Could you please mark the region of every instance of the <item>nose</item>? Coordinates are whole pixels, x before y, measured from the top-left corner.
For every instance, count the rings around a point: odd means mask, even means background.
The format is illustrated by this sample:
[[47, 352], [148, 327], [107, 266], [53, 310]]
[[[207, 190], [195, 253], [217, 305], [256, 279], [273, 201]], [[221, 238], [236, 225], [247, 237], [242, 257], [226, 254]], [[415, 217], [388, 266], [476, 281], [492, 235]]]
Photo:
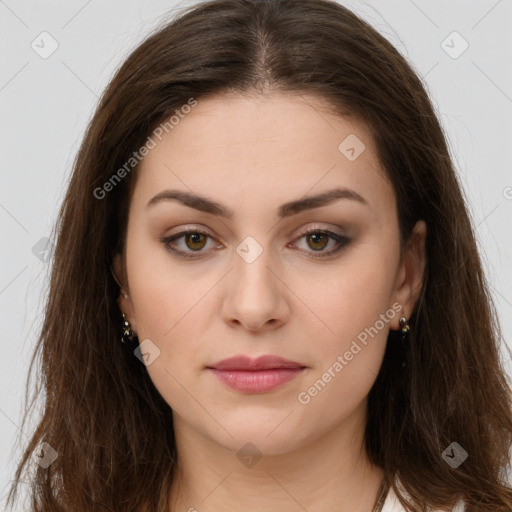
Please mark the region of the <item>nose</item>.
[[266, 248], [253, 262], [248, 262], [235, 251], [234, 256], [234, 267], [225, 283], [225, 292], [221, 310], [222, 319], [232, 326], [239, 325], [250, 331], [261, 331], [277, 329], [289, 320], [290, 310], [288, 302], [288, 289], [277, 269], [273, 267], [269, 252]]

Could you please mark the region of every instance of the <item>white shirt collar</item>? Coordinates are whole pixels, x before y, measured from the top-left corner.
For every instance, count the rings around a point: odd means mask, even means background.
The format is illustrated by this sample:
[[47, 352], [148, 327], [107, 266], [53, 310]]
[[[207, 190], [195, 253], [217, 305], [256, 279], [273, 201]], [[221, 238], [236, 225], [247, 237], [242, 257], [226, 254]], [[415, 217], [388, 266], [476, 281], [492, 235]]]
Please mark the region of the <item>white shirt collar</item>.
[[[383, 506], [382, 512], [405, 512], [404, 508], [401, 504], [392, 488], [390, 488]], [[463, 501], [459, 501], [455, 507], [453, 508], [453, 512], [464, 512], [465, 509]], [[398, 480], [397, 484], [398, 486], [405, 496], [408, 496]], [[438, 511], [432, 511], [435, 512], [440, 512]]]

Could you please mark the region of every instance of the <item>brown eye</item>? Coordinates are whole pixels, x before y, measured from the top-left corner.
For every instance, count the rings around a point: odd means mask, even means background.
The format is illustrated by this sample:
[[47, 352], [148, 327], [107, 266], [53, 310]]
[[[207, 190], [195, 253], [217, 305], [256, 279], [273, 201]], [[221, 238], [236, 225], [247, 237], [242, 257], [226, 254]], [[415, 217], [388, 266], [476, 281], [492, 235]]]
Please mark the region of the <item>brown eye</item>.
[[311, 241], [311, 243], [308, 243], [309, 247], [315, 250], [320, 250], [324, 249], [327, 245], [330, 237], [324, 233], [320, 232], [307, 235], [308, 242]]
[[[347, 237], [329, 230], [325, 230], [316, 228], [311, 228], [302, 233], [298, 240], [299, 241], [304, 239], [306, 247], [301, 250], [306, 253], [315, 258], [333, 256], [351, 243], [351, 239]], [[327, 248], [330, 244], [331, 248]], [[331, 245], [330, 242], [334, 242]]]
[[165, 248], [176, 255], [191, 258], [203, 256], [207, 253], [207, 250], [203, 250], [208, 244], [209, 239], [213, 240], [211, 236], [208, 233], [196, 230], [188, 230], [160, 239], [161, 242]]
[[184, 235], [186, 244], [189, 249], [194, 250], [200, 250], [205, 246], [206, 242], [206, 237], [203, 233], [197, 232], [191, 232]]

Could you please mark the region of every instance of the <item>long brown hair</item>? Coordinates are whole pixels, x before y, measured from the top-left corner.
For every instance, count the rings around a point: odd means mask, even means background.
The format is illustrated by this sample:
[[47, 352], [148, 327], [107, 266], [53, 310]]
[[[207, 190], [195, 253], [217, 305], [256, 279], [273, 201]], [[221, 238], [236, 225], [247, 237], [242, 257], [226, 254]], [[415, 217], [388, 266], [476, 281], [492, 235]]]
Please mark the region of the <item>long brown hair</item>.
[[[119, 342], [121, 318], [116, 301], [120, 290], [109, 268], [115, 254], [124, 251], [128, 207], [137, 169], [125, 167], [135, 151], [143, 145], [156, 126], [187, 103], [225, 92], [251, 93], [276, 92], [316, 94], [338, 114], [355, 116], [371, 129], [382, 164], [396, 192], [401, 242], [403, 247], [417, 219], [427, 222], [427, 263], [421, 293], [410, 319], [410, 341], [403, 349], [390, 331], [384, 362], [369, 396], [365, 446], [371, 461], [384, 469], [386, 478], [408, 510], [419, 511], [428, 506], [451, 507], [458, 498], [467, 502], [467, 511], [512, 510], [512, 490], [505, 480], [511, 442], [512, 420], [510, 389], [498, 354], [502, 336], [463, 196], [440, 124], [422, 82], [399, 52], [380, 34], [350, 11], [331, 0], [211, 0], [188, 8], [150, 35], [124, 62], [104, 92], [74, 162], [70, 183], [55, 226], [56, 246], [44, 321], [29, 371], [37, 360], [38, 395], [44, 390], [43, 414], [15, 473], [18, 482], [41, 443], [46, 441], [59, 455], [47, 469], [35, 464], [29, 479], [33, 511], [85, 511], [166, 510], [177, 458], [170, 408], [155, 389], [143, 365]], [[469, 456], [456, 470], [445, 461], [441, 453], [456, 441]], [[114, 184], [112, 177], [124, 165], [126, 173]], [[7, 504], [15, 502], [17, 484], [13, 484]], [[394, 483], [398, 477], [409, 498]]]

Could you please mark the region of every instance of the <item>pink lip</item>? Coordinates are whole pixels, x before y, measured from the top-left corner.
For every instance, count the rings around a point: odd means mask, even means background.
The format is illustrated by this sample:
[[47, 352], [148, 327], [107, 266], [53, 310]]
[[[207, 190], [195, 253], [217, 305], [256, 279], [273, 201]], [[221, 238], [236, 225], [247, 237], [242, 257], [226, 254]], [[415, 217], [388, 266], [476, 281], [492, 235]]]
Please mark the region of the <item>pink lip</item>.
[[306, 366], [297, 362], [284, 359], [278, 356], [270, 355], [261, 356], [255, 359], [242, 355], [223, 360], [208, 367], [220, 370], [264, 370], [284, 368], [294, 369], [303, 368]]
[[234, 389], [247, 393], [262, 393], [270, 391], [285, 384], [299, 375], [306, 367], [299, 363], [276, 356], [268, 355], [253, 359], [246, 356], [237, 356], [223, 360], [207, 368], [225, 384]]

